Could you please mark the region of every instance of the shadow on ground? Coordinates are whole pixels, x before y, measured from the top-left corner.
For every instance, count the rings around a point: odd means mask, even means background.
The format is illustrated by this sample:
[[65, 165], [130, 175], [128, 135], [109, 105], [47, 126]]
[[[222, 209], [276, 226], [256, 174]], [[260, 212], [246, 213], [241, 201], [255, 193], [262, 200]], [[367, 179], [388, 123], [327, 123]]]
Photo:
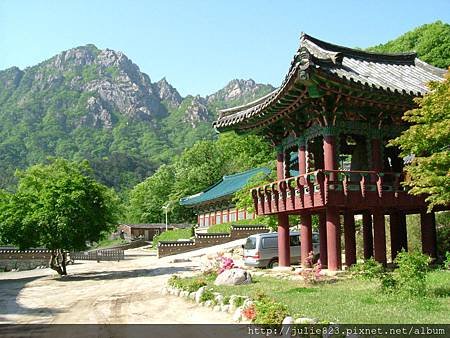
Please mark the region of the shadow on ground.
[[23, 314], [32, 315], [40, 317], [45, 317], [53, 315], [59, 312], [55, 309], [43, 307], [44, 308], [33, 308], [23, 307], [18, 301], [19, 295], [23, 288], [29, 283], [43, 277], [41, 276], [35, 276], [33, 277], [6, 279], [0, 280], [0, 323], [11, 322], [11, 320], [1, 315], [10, 315]]
[[152, 269], [138, 269], [130, 270], [108, 271], [90, 272], [82, 273], [70, 274], [66, 276], [59, 278], [58, 281], [63, 282], [67, 282], [85, 280], [110, 280], [123, 279], [137, 277], [168, 275], [184, 271], [191, 271], [191, 268], [183, 267], [159, 267]]

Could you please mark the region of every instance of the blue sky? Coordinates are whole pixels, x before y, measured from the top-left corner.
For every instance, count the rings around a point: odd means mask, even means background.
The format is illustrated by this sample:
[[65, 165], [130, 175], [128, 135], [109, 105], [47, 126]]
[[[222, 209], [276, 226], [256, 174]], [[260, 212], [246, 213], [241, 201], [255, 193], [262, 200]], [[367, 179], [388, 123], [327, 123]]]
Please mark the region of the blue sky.
[[299, 35], [302, 31], [327, 41], [352, 47], [367, 47], [388, 41], [417, 26], [439, 20], [450, 23], [450, 0], [417, 1], [413, 0], [340, 1], [262, 0], [185, 1], [81, 0], [74, 1], [0, 0], [0, 69], [16, 66], [23, 68], [34, 65], [66, 49], [91, 43], [100, 48], [108, 48], [122, 51], [156, 82], [164, 76], [183, 94], [209, 94], [221, 88], [233, 78], [252, 78], [258, 82], [269, 83], [278, 86], [289, 66], [290, 61], [298, 46]]

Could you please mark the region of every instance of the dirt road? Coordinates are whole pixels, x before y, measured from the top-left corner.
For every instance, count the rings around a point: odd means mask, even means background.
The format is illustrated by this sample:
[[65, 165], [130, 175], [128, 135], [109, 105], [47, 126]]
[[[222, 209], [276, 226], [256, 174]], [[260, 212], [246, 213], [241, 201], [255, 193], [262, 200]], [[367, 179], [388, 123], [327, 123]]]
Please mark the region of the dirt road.
[[[63, 278], [56, 277], [50, 269], [35, 270], [19, 272], [0, 273], [0, 323], [197, 323], [231, 323], [231, 316], [196, 306], [195, 304], [174, 296], [164, 296], [159, 292], [167, 280], [173, 273], [188, 273], [198, 268], [199, 260], [194, 258], [189, 262], [173, 263], [173, 256], [159, 259], [150, 250], [134, 249], [126, 251], [126, 260], [119, 262], [106, 262], [84, 261], [68, 267], [69, 275]], [[182, 257], [195, 256], [195, 254], [185, 255]]]

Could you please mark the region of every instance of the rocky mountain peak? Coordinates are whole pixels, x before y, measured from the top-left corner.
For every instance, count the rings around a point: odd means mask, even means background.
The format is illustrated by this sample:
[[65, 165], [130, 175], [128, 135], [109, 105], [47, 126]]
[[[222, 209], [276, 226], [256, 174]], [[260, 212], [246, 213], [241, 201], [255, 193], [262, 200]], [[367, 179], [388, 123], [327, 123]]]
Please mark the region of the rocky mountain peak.
[[211, 120], [212, 116], [208, 109], [206, 99], [198, 95], [194, 96], [190, 96], [186, 99], [191, 101], [186, 108], [185, 115], [184, 113], [183, 121], [189, 124], [192, 128], [196, 128], [199, 122], [207, 122]]
[[179, 107], [182, 101], [182, 98], [178, 91], [169, 83], [165, 77], [164, 76], [161, 80], [156, 83], [155, 84], [156, 91], [158, 94], [160, 99], [166, 103], [171, 109], [175, 109]]
[[275, 88], [270, 85], [258, 84], [252, 79], [245, 80], [243, 79], [234, 79], [227, 84], [224, 88], [211, 95], [207, 96], [207, 102], [212, 103], [215, 101], [223, 101], [227, 102], [238, 101], [244, 98], [246, 101], [256, 99], [261, 96], [261, 92], [267, 93]]

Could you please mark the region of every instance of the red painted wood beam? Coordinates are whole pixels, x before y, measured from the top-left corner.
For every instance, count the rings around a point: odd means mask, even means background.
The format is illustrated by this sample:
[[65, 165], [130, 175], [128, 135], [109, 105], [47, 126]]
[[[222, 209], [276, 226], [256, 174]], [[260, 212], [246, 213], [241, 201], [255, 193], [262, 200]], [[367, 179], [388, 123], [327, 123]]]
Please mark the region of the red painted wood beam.
[[369, 259], [374, 256], [373, 255], [373, 242], [372, 223], [372, 219], [370, 211], [366, 211], [362, 213], [363, 219], [363, 242], [364, 258], [365, 260]]
[[422, 245], [422, 252], [428, 255], [434, 259], [438, 258], [437, 257], [437, 248], [436, 231], [435, 214], [431, 213], [421, 212], [421, 223]]
[[375, 210], [373, 213], [373, 217], [374, 239], [374, 257], [376, 261], [386, 266], [386, 239], [384, 213], [380, 210]]
[[344, 214], [344, 227], [345, 249], [345, 262], [347, 267], [356, 264], [356, 246], [355, 229], [355, 225], [354, 214], [350, 211], [346, 211]]
[[290, 267], [290, 248], [289, 233], [289, 229], [288, 214], [278, 214], [278, 252], [279, 266], [286, 267]]
[[328, 207], [326, 211], [327, 244], [328, 264], [328, 269], [332, 271], [336, 271], [342, 268], [341, 250], [340, 233], [340, 222], [338, 208]]
[[309, 267], [307, 260], [309, 253], [313, 250], [312, 237], [312, 229], [311, 214], [300, 214], [300, 238], [301, 244], [300, 242], [301, 248], [301, 263], [303, 267]]
[[298, 157], [299, 171], [299, 175], [305, 174], [306, 172], [306, 146], [304, 145], [300, 145], [298, 149]]
[[320, 214], [319, 212], [319, 230], [320, 252], [320, 259], [322, 267], [327, 267], [328, 262], [327, 247], [327, 233], [326, 220], [326, 216], [325, 212], [321, 212]]

